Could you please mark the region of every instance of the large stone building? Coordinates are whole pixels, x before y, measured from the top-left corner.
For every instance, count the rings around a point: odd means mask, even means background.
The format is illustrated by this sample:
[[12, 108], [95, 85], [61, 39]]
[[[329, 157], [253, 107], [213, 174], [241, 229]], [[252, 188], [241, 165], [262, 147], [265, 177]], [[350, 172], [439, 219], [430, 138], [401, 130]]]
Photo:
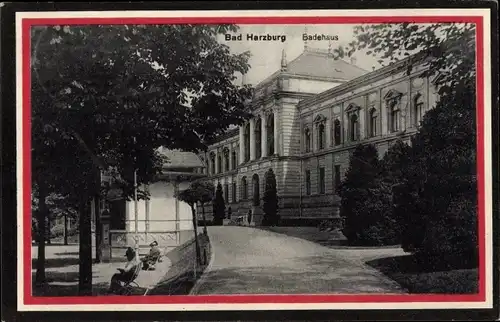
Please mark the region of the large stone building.
[[337, 188], [344, 176], [349, 162], [349, 153], [359, 143], [373, 143], [378, 149], [381, 158], [392, 143], [398, 138], [408, 142], [411, 135], [415, 133], [423, 114], [435, 105], [437, 92], [432, 80], [421, 76], [424, 64], [417, 64], [408, 75], [408, 59], [415, 60], [418, 56], [413, 56], [377, 70], [367, 71], [356, 66], [354, 61], [348, 62], [334, 58], [329, 52], [306, 47], [301, 55], [288, 63], [283, 52], [280, 69], [255, 86], [255, 93], [248, 107], [253, 116], [247, 123], [226, 133], [210, 145], [207, 153], [203, 156], [206, 167], [204, 171], [215, 184], [222, 183], [224, 198], [233, 215], [246, 215], [250, 209], [255, 215], [252, 220], [257, 226], [261, 220], [265, 173], [272, 168], [276, 176], [279, 200], [279, 211], [282, 220], [306, 220], [339, 219], [340, 199], [337, 194]]

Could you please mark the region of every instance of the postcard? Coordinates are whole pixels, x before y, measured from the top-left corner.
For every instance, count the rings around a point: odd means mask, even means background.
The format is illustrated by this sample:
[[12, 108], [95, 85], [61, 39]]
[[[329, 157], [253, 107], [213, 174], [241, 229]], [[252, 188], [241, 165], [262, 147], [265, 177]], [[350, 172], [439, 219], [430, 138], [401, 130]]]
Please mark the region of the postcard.
[[17, 125], [18, 255], [18, 310], [23, 311], [137, 311], [443, 309], [485, 309], [493, 307], [493, 241], [491, 43], [490, 9], [412, 9], [387, 10], [77, 11], [16, 12]]

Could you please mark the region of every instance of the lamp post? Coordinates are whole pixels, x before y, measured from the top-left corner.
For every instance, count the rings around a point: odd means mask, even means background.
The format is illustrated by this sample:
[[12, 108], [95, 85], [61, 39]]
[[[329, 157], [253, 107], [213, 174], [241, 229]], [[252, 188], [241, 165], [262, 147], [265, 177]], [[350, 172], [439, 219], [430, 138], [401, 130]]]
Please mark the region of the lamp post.
[[[134, 221], [135, 227], [135, 246], [136, 256], [138, 256], [139, 245], [138, 226], [138, 206], [137, 177], [136, 159], [136, 155], [134, 155], [134, 207], [134, 214], [135, 223]], [[133, 139], [134, 141], [134, 148], [136, 144], [136, 138], [135, 135]]]
[[138, 206], [137, 187], [137, 170], [134, 170], [134, 211], [135, 217], [134, 215], [135, 223], [135, 246], [136, 254], [137, 254], [139, 247], [138, 225]]

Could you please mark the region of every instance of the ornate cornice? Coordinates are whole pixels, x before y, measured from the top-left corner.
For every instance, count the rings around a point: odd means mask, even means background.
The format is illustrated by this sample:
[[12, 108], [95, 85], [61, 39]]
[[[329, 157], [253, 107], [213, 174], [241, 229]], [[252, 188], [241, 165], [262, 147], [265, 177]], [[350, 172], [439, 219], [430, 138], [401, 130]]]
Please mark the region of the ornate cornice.
[[423, 62], [425, 58], [425, 53], [418, 53], [402, 60], [363, 75], [338, 86], [315, 95], [298, 103], [297, 107], [300, 109], [312, 106], [318, 103], [338, 96], [354, 90], [361, 87], [385, 78], [400, 71], [405, 70], [409, 64], [414, 63]]

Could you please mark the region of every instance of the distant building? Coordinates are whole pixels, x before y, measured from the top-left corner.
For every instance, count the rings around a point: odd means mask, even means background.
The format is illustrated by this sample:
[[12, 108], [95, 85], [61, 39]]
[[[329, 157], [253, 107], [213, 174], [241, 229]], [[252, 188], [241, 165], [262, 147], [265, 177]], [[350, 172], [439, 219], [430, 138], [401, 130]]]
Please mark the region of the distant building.
[[108, 197], [110, 216], [110, 240], [112, 248], [119, 249], [135, 245], [135, 237], [139, 237], [139, 246], [145, 247], [155, 240], [159, 243], [160, 247], [175, 247], [193, 238], [192, 214], [189, 205], [175, 198], [175, 192], [187, 188], [192, 180], [205, 176], [200, 171], [204, 166], [199, 157], [194, 153], [161, 149], [161, 154], [167, 157], [168, 161], [163, 167], [163, 171], [152, 184], [140, 188], [150, 192], [150, 200], [139, 200], [137, 210], [137, 221], [135, 215], [135, 200], [124, 200], [121, 196], [121, 191], [111, 190]]
[[[432, 79], [419, 77], [423, 70], [422, 64], [413, 68], [411, 75], [407, 75], [408, 59], [400, 61], [383, 68], [369, 72], [343, 60], [335, 59], [328, 51], [306, 48], [303, 53], [289, 63], [282, 54], [281, 68], [256, 86], [254, 96], [248, 107], [254, 116], [245, 124], [217, 138], [202, 157], [206, 166], [204, 171], [215, 184], [222, 183], [226, 205], [231, 207], [234, 216], [246, 215], [250, 209], [255, 213], [254, 224], [260, 225], [265, 174], [271, 167], [276, 175], [279, 199], [279, 212], [283, 221], [305, 220], [314, 221], [325, 219], [339, 220], [340, 199], [337, 194], [339, 185], [345, 174], [349, 161], [349, 153], [359, 143], [373, 143], [378, 149], [380, 158], [397, 138], [407, 141], [415, 133], [424, 113], [435, 105], [437, 98], [437, 90]], [[207, 207], [206, 211], [210, 219], [211, 207]]]

